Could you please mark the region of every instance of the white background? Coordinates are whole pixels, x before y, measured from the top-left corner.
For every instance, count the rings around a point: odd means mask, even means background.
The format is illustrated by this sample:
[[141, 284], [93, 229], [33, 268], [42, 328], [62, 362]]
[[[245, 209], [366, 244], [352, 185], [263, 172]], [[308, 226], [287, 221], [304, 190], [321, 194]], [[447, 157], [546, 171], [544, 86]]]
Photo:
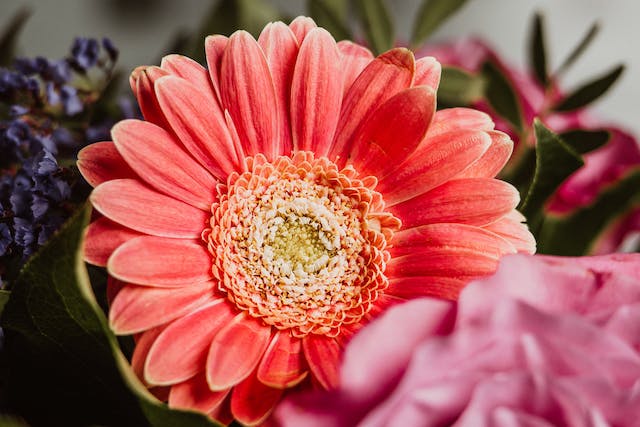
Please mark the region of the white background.
[[[628, 66], [622, 78], [606, 96], [598, 101], [594, 109], [600, 118], [619, 123], [640, 136], [640, 23], [640, 3], [636, 0], [469, 0], [465, 7], [434, 35], [433, 40], [441, 40], [468, 35], [479, 35], [490, 41], [503, 57], [513, 64], [523, 67], [526, 63], [526, 41], [533, 12], [539, 10], [545, 14], [547, 25], [547, 43], [552, 66], [557, 66], [595, 20], [601, 22], [601, 31], [592, 46], [566, 76], [563, 87], [572, 88], [587, 78], [610, 69], [615, 63], [623, 62]], [[6, 23], [9, 17], [22, 6], [30, 6], [34, 12], [27, 24], [21, 38], [21, 53], [28, 56], [41, 55], [54, 58], [64, 55], [75, 36], [110, 37], [121, 52], [120, 65], [128, 71], [136, 65], [152, 63], [169, 44], [174, 34], [180, 29], [196, 28], [212, 2], [197, 0], [0, 0], [0, 24]], [[419, 0], [386, 0], [396, 20], [396, 28], [401, 36], [408, 37]], [[292, 14], [305, 13], [305, 2], [300, 0], [273, 0], [274, 4]], [[107, 5], [112, 2], [126, 4], [126, 12], [115, 13]]]

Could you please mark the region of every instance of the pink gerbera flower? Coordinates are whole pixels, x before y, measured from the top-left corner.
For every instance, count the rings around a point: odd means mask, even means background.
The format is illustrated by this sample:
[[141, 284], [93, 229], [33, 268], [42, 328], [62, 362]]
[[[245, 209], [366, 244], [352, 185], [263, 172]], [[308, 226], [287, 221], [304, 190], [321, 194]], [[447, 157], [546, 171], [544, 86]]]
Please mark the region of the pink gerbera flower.
[[224, 421], [229, 413], [243, 424], [262, 422], [285, 390], [303, 382], [329, 388], [336, 386], [342, 346], [364, 323], [396, 302], [426, 294], [454, 300], [467, 281], [493, 272], [502, 254], [534, 251], [534, 242], [515, 209], [519, 195], [512, 186], [493, 178], [509, 158], [513, 144], [505, 134], [495, 131], [488, 115], [464, 108], [434, 112], [441, 65], [432, 58], [418, 60], [405, 48], [394, 49], [374, 58], [368, 50], [350, 42], [338, 42], [307, 18], [298, 18], [289, 26], [279, 22], [267, 25], [257, 41], [241, 30], [230, 37], [212, 36], [205, 39], [208, 70], [188, 58], [171, 54], [159, 66], [135, 69], [130, 80], [146, 121], [126, 120], [112, 128], [113, 142], [96, 143], [80, 152], [79, 168], [95, 188], [90, 199], [102, 216], [88, 227], [85, 251], [87, 261], [108, 268], [114, 295], [109, 314], [111, 326], [117, 334], [138, 334], [132, 362], [134, 370], [151, 389], [168, 392], [168, 406], [196, 409]]

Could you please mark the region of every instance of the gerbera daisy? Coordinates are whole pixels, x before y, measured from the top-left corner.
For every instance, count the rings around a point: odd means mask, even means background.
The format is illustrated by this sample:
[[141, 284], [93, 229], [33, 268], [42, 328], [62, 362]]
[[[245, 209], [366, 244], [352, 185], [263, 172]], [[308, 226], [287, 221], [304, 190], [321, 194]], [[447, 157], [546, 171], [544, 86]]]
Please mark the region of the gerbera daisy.
[[493, 178], [509, 158], [513, 142], [494, 128], [488, 115], [464, 108], [434, 112], [441, 65], [431, 57], [415, 60], [411, 51], [397, 47], [375, 58], [366, 48], [347, 41], [338, 43], [308, 18], [298, 18], [288, 26], [280, 22], [267, 25], [257, 41], [241, 30], [228, 37], [213, 35], [206, 39], [207, 69], [187, 58], [175, 55], [165, 56], [160, 67], [141, 67], [132, 72], [131, 83], [146, 121], [124, 120], [112, 129], [113, 141], [95, 144], [81, 151], [78, 167], [95, 188], [90, 199], [102, 216], [88, 227], [85, 255], [89, 262], [107, 267], [114, 296], [109, 313], [111, 326], [117, 334], [137, 334], [137, 344], [131, 361], [136, 374], [152, 389], [166, 392], [169, 406], [195, 409], [226, 421], [229, 414], [246, 425], [262, 423], [285, 390], [302, 383], [329, 388], [336, 386], [342, 347], [355, 331], [389, 306], [412, 297], [429, 295], [453, 299], [469, 280], [493, 272], [503, 253], [533, 252], [535, 243], [515, 209], [519, 195], [511, 185]]

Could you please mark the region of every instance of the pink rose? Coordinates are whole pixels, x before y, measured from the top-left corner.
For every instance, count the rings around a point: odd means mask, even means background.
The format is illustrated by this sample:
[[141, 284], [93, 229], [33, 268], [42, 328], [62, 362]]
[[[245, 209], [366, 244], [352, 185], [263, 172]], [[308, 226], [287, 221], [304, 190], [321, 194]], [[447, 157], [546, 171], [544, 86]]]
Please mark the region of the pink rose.
[[[531, 126], [534, 118], [538, 117], [550, 128], [558, 133], [576, 129], [605, 129], [611, 133], [611, 138], [606, 145], [584, 155], [585, 166], [578, 170], [563, 183], [547, 205], [548, 212], [553, 215], [564, 215], [589, 205], [606, 189], [632, 171], [640, 167], [640, 147], [635, 137], [616, 126], [597, 119], [583, 109], [567, 112], [555, 112], [548, 109], [563, 95], [561, 89], [555, 83], [547, 93], [530, 73], [518, 69], [504, 62], [494, 50], [481, 40], [473, 38], [468, 38], [449, 43], [427, 46], [417, 52], [416, 56], [434, 56], [445, 66], [455, 66], [474, 73], [479, 71], [485, 61], [492, 60], [512, 83], [522, 108], [525, 126]], [[607, 228], [590, 249], [592, 254], [603, 254], [623, 250], [625, 241], [640, 233], [640, 208], [636, 207], [632, 211], [621, 217]], [[514, 157], [521, 153], [517, 148], [519, 137], [509, 124], [497, 116], [484, 100], [473, 106], [489, 113], [496, 123], [496, 128], [509, 134], [515, 142]], [[512, 158], [506, 169], [517, 162], [517, 158]], [[533, 143], [532, 139], [526, 143]]]
[[634, 426], [640, 421], [640, 255], [620, 255], [575, 258], [511, 255], [504, 257], [495, 276], [472, 283], [463, 290], [458, 304], [424, 298], [395, 307], [358, 333], [347, 347], [341, 370], [341, 388], [334, 392], [293, 396], [286, 400], [276, 411], [276, 421], [285, 426], [437, 426], [441, 425], [472, 426], [549, 426], [553, 425], [590, 426], [601, 425]]

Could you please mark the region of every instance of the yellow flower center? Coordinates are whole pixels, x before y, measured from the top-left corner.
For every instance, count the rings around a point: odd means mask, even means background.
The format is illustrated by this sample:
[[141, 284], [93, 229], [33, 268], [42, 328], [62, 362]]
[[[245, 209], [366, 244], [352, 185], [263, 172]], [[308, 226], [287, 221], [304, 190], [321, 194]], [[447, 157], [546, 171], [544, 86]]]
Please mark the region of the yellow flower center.
[[290, 157], [281, 157], [271, 164], [261, 156], [246, 159], [246, 172], [230, 176], [226, 186], [219, 188], [219, 202], [212, 207], [211, 227], [202, 234], [213, 256], [213, 274], [220, 282], [220, 288], [236, 306], [280, 329], [290, 329], [295, 336], [304, 336], [310, 333], [338, 335], [342, 324], [354, 323], [362, 318], [387, 282], [384, 272], [389, 255], [385, 248], [394, 231], [400, 227], [400, 221], [384, 210], [384, 203], [380, 194], [374, 191], [376, 179], [372, 177], [359, 178], [351, 166], [342, 170], [325, 158], [315, 159], [312, 153], [299, 152]]

